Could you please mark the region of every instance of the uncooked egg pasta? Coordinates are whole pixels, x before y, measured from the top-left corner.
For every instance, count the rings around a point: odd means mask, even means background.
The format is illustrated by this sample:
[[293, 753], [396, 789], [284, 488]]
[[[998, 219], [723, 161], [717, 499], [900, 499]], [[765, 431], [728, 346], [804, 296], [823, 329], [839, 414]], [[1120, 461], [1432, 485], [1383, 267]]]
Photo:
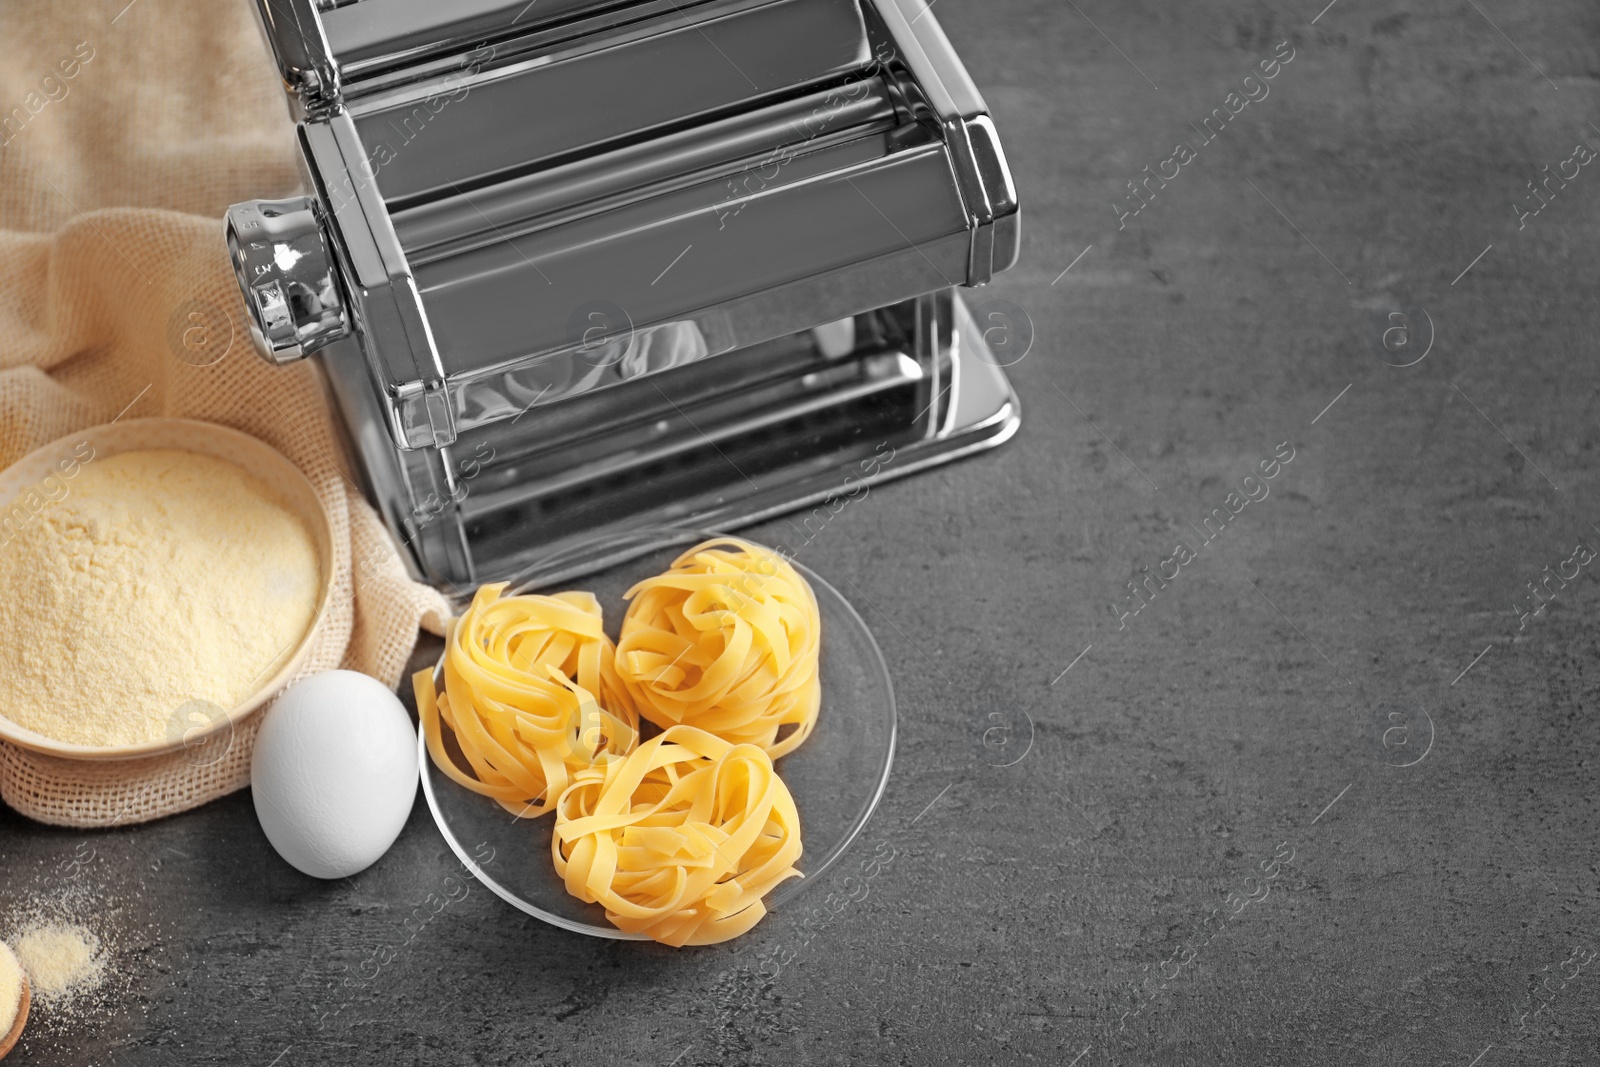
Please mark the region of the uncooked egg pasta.
[[[642, 716], [664, 729], [679, 724], [701, 728], [729, 742], [757, 744], [774, 760], [796, 749], [813, 730], [820, 706], [820, 615], [814, 592], [793, 566], [770, 550], [731, 537], [704, 542], [680, 556], [668, 572], [638, 583], [626, 595], [630, 601], [617, 650], [617, 671]], [[783, 726], [795, 727], [779, 739]]]
[[[534, 817], [549, 812], [576, 772], [630, 752], [637, 742], [638, 717], [614, 667], [614, 648], [602, 630], [601, 607], [593, 595], [585, 592], [502, 597], [506, 582], [481, 586], [468, 610], [450, 625], [444, 662], [444, 693], [436, 693], [432, 671], [419, 672], [413, 680], [421, 723], [434, 764], [461, 786], [494, 799], [518, 817]], [[441, 724], [449, 726], [472, 774], [457, 765], [445, 747]]]
[[552, 852], [555, 867], [574, 897], [603, 906], [608, 919], [619, 929], [674, 946], [715, 944], [745, 933], [766, 914], [762, 899], [784, 880], [801, 874], [794, 866], [802, 851], [799, 817], [791, 795], [775, 771], [770, 757], [756, 744], [733, 744], [695, 727], [674, 726], [639, 746], [630, 755], [579, 773], [559, 798]]

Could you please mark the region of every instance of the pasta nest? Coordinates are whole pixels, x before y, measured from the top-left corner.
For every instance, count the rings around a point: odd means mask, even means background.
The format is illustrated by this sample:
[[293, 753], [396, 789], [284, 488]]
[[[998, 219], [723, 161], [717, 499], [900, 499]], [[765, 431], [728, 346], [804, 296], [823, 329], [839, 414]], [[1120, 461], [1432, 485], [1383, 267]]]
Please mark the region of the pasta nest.
[[752, 744], [733, 744], [694, 727], [674, 726], [646, 742], [626, 757], [581, 773], [559, 798], [552, 847], [553, 862], [569, 893], [586, 902], [600, 904], [615, 927], [677, 947], [718, 943], [745, 933], [765, 915], [764, 897], [783, 881], [801, 874], [793, 865], [802, 853], [799, 817], [791, 796], [764, 750]]
[[[637, 583], [626, 595], [629, 603], [617, 649], [617, 672], [642, 717], [664, 729], [679, 724], [697, 727], [730, 742], [755, 744], [775, 760], [799, 747], [814, 729], [821, 701], [819, 667], [821, 619], [811, 585], [784, 559], [771, 551], [731, 537], [701, 543], [680, 556], [664, 574]], [[795, 728], [779, 740], [779, 729], [788, 724]]]
[[[434, 764], [450, 778], [470, 790], [492, 798], [518, 817], [536, 817], [549, 811], [577, 773], [625, 756], [637, 746], [639, 721], [634, 706], [615, 669], [613, 645], [602, 629], [601, 606], [590, 592], [567, 592], [554, 595], [502, 596], [506, 583], [481, 586], [468, 610], [450, 624], [444, 661], [444, 692], [436, 693], [431, 670], [417, 673], [413, 680], [422, 727]], [[459, 765], [446, 747], [441, 725], [448, 725], [471, 774]]]

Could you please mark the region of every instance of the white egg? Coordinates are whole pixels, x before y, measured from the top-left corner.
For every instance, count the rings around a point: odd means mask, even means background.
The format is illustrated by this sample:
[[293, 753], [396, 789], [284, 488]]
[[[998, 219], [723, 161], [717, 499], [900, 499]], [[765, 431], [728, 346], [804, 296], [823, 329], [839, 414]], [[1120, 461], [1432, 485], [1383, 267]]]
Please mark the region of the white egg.
[[417, 738], [400, 699], [378, 681], [353, 671], [335, 670], [306, 677], [287, 688], [267, 710], [253, 752], [251, 782], [256, 813], [269, 842], [288, 863], [310, 876], [326, 879], [346, 877], [370, 866], [388, 850], [402, 829], [411, 811], [418, 783]]

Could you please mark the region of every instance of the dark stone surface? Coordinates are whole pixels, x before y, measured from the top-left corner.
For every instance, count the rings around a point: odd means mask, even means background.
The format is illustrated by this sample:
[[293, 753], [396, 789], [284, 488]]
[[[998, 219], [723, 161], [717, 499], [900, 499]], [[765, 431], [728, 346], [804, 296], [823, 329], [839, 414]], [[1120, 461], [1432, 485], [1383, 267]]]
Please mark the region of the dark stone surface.
[[[1024, 307], [1038, 337], [1014, 373], [1026, 406], [1024, 431], [1005, 450], [869, 492], [804, 549], [801, 558], [842, 587], [857, 582], [899, 688], [902, 744], [884, 803], [847, 863], [893, 849], [893, 861], [830, 920], [780, 912], [735, 944], [690, 951], [585, 940], [525, 919], [481, 888], [431, 914], [461, 871], [420, 804], [392, 853], [352, 881], [316, 884], [282, 864], [259, 833], [248, 794], [145, 828], [86, 835], [0, 818], [3, 906], [77, 886], [115, 941], [124, 990], [105, 1014], [39, 1028], [17, 1055], [36, 1064], [752, 1063], [1331, 1064], [1594, 1064], [1600, 1053], [1600, 935], [1596, 885], [1596, 584], [1589, 566], [1519, 629], [1523, 585], [1597, 535], [1595, 285], [1600, 172], [1588, 166], [1521, 230], [1511, 204], [1583, 138], [1600, 147], [1600, 10], [1579, 0], [1375, 3], [1285, 3], [942, 0], [936, 10], [994, 109], [1027, 207], [1024, 261], [983, 295]], [[1285, 39], [1295, 59], [1121, 231], [1112, 207], [1145, 164], [1153, 169]], [[1371, 323], [1395, 306], [1424, 309], [1435, 336], [1425, 360], [1404, 369], [1384, 365]], [[1208, 546], [1193, 529], [1284, 441], [1295, 458]], [[1199, 555], [1122, 630], [1110, 608], [1143, 565], [1155, 569], [1181, 540]], [[1381, 744], [1394, 707], [1410, 708], [1411, 748]], [[1013, 725], [1010, 767], [980, 740], [997, 723]], [[361, 964], [388, 946], [394, 959], [369, 977]], [[1428, 330], [1412, 310], [1413, 353]]]

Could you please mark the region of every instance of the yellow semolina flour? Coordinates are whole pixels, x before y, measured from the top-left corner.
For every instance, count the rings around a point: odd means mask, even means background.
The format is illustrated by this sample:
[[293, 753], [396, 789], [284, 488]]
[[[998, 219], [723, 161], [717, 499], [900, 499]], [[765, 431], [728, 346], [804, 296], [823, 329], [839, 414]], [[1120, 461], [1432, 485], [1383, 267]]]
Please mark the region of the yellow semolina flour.
[[23, 971], [16, 957], [7, 945], [0, 941], [0, 1039], [9, 1033], [15, 1023], [17, 1014], [21, 1006]]
[[246, 701], [295, 653], [314, 617], [319, 591], [319, 559], [310, 531], [258, 481], [231, 463], [183, 451], [157, 450], [117, 454], [83, 464], [66, 495], [17, 525], [16, 535], [0, 554], [0, 717], [58, 741], [97, 746], [136, 744], [180, 738], [201, 708], [203, 721]]

